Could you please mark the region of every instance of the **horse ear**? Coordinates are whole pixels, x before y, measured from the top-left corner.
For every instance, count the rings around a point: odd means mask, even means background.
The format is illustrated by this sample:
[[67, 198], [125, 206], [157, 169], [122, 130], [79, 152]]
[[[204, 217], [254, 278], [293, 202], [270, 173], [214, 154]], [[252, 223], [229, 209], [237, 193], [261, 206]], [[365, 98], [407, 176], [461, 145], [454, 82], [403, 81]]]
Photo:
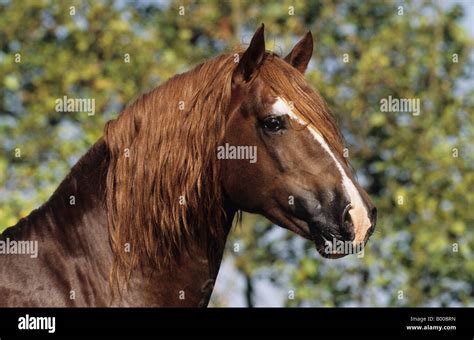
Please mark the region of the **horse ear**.
[[251, 41], [249, 46], [243, 54], [240, 59], [238, 65], [234, 71], [232, 78], [233, 84], [240, 84], [249, 81], [252, 76], [257, 69], [260, 65], [263, 60], [265, 53], [264, 28], [264, 24], [262, 24], [257, 30], [254, 34]]
[[313, 50], [313, 39], [312, 35], [309, 30], [302, 39], [296, 44], [292, 50], [284, 59], [286, 61], [302, 73], [304, 73], [310, 60], [312, 56]]

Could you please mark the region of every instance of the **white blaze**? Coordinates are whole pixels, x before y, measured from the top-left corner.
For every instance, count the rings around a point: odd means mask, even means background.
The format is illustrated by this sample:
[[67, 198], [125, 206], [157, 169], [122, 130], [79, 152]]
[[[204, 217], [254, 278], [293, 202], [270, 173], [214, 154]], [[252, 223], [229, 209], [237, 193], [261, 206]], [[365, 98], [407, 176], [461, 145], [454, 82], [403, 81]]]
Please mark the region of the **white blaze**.
[[360, 195], [352, 180], [348, 177], [346, 172], [320, 133], [311, 125], [306, 122], [292, 111], [290, 107], [282, 98], [278, 97], [276, 102], [273, 105], [273, 114], [278, 115], [287, 115], [292, 119], [303, 125], [306, 125], [313, 137], [330, 156], [336, 164], [342, 178], [342, 185], [349, 196], [352, 208], [349, 211], [355, 230], [355, 234], [354, 245], [363, 242], [367, 232], [371, 225], [371, 224], [367, 211]]

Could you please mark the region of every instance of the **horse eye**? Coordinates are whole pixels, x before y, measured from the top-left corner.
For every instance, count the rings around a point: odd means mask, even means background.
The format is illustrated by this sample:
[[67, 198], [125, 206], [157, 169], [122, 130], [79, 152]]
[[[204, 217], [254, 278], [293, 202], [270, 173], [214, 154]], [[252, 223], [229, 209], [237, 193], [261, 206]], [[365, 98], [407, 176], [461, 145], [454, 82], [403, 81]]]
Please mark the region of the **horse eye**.
[[267, 118], [263, 121], [263, 127], [267, 130], [271, 131], [272, 132], [276, 132], [280, 130], [283, 126], [282, 122], [279, 117], [276, 117], [272, 116]]

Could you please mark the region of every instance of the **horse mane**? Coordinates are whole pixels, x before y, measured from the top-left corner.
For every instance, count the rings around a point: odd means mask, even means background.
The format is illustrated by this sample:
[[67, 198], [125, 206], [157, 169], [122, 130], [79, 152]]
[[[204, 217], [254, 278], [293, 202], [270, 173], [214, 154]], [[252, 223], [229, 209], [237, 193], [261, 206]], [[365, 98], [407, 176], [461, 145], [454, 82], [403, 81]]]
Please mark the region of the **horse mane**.
[[[231, 78], [236, 65], [233, 54], [224, 54], [199, 65], [190, 71], [176, 76], [141, 97], [128, 107], [115, 119], [106, 124], [104, 135], [110, 158], [106, 182], [106, 202], [108, 226], [115, 258], [113, 272], [116, 276], [124, 272], [128, 278], [134, 268], [148, 265], [154, 267], [166, 266], [176, 261], [184, 250], [189, 250], [191, 241], [207, 248], [209, 254], [225, 241], [221, 224], [225, 216], [220, 178], [220, 167], [216, 157], [216, 151], [224, 136], [226, 119], [231, 103]], [[294, 103], [297, 111], [309, 122], [315, 125], [337, 154], [342, 154], [342, 140], [339, 131], [322, 98], [310, 88], [300, 73], [274, 54], [267, 52], [258, 75], [277, 93], [284, 94], [288, 101], [298, 98]]]
[[215, 156], [218, 144], [224, 136], [225, 116], [230, 99], [232, 70], [235, 64], [231, 56], [223, 55], [199, 65], [189, 72], [175, 76], [160, 86], [141, 97], [121, 113], [118, 118], [106, 124], [104, 138], [109, 150], [110, 158], [106, 184], [106, 203], [111, 244], [116, 256], [112, 273], [125, 273], [129, 276], [136, 266], [150, 265], [154, 267], [166, 266], [174, 262], [184, 250], [189, 250], [191, 240], [207, 248], [211, 252], [219, 247], [217, 243], [224, 242], [222, 221], [224, 214], [219, 176], [219, 164]]

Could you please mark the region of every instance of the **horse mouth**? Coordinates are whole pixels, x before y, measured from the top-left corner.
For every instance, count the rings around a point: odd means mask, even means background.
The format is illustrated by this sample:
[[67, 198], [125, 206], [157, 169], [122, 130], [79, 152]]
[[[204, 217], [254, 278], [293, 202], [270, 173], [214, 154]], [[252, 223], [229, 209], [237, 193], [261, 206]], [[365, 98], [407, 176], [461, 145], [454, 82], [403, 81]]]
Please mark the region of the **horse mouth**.
[[[323, 258], [332, 259], [338, 259], [348, 255], [357, 253], [362, 250], [365, 245], [366, 241], [364, 243], [361, 247], [343, 247], [342, 251], [337, 246], [341, 242], [343, 242], [345, 246], [353, 243], [351, 242], [341, 240], [335, 237], [328, 232], [324, 231], [328, 229], [324, 224], [314, 221], [305, 221], [304, 219], [293, 216], [286, 216], [288, 222], [286, 225], [288, 229], [313, 242], [317, 251]], [[328, 244], [328, 243], [333, 245], [331, 249]], [[336, 247], [334, 247], [335, 243]]]
[[337, 248], [333, 250], [329, 248], [329, 244], [333, 244], [333, 242], [322, 234], [323, 233], [312, 233], [312, 234], [316, 249], [321, 256], [325, 258], [332, 259], [338, 259], [346, 256], [352, 253], [349, 252], [338, 252]]
[[326, 228], [322, 224], [318, 223], [310, 223], [309, 226], [310, 232], [317, 251], [322, 257], [330, 259], [338, 259], [346, 256], [352, 254], [358, 253], [364, 249], [365, 243], [358, 245], [359, 246], [354, 246], [352, 241], [343, 240], [339, 238], [334, 235]]

